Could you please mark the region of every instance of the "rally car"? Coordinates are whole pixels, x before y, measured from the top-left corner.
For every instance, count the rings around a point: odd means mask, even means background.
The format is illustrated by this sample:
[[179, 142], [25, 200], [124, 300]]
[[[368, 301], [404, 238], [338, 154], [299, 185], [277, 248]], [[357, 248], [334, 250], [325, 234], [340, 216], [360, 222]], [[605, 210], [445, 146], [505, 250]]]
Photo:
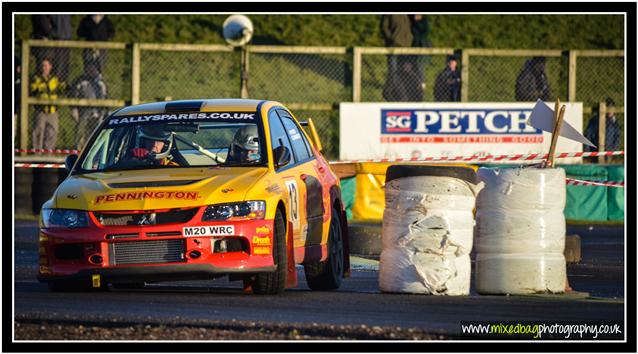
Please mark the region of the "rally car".
[[96, 130], [79, 156], [70, 154], [65, 161], [69, 174], [41, 209], [39, 235], [39, 280], [47, 283], [52, 291], [99, 289], [168, 280], [209, 279], [228, 275], [231, 280], [241, 280], [246, 291], [263, 294], [272, 294], [297, 285], [296, 265], [302, 263], [309, 288], [316, 290], [337, 289], [350, 271], [346, 216], [340, 189], [340, 182], [321, 153], [321, 145], [311, 119], [305, 131], [290, 111], [280, 103], [260, 100], [223, 99], [219, 100], [191, 100], [148, 103], [121, 108], [111, 113]]

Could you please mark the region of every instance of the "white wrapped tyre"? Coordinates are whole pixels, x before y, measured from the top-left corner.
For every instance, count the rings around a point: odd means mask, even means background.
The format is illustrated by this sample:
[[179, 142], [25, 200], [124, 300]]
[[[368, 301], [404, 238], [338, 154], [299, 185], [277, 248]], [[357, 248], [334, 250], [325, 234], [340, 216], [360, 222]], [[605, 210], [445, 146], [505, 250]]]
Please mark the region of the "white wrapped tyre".
[[389, 168], [386, 176], [385, 195], [386, 202], [383, 216], [382, 239], [382, 248], [379, 271], [379, 286], [381, 291], [388, 292], [431, 294], [438, 295], [469, 295], [471, 271], [470, 253], [472, 248], [474, 223], [473, 210], [479, 187], [475, 185], [475, 172], [470, 168], [459, 167], [419, 166], [396, 165]]
[[559, 293], [564, 291], [566, 275], [565, 260], [563, 253], [565, 245], [565, 218], [563, 212], [565, 204], [565, 173], [563, 169], [507, 168], [480, 168], [477, 172], [478, 179], [486, 184], [477, 197], [476, 230], [476, 291], [482, 294], [508, 294]]

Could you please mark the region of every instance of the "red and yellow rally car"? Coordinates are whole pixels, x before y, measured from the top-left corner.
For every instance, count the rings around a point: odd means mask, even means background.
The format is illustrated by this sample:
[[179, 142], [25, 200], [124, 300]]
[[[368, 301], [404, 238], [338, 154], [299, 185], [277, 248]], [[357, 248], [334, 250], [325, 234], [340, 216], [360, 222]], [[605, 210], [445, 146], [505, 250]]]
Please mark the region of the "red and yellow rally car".
[[40, 264], [38, 279], [48, 283], [51, 290], [72, 290], [167, 280], [206, 279], [229, 275], [231, 280], [244, 280], [244, 289], [259, 293], [278, 293], [297, 284], [296, 264], [303, 264], [308, 285], [313, 290], [337, 289], [350, 271], [346, 217], [340, 190], [340, 182], [320, 152], [321, 146], [311, 121], [308, 134], [302, 129], [292, 113], [280, 103], [256, 100], [222, 99], [160, 102], [124, 107], [110, 114], [94, 133], [80, 156], [70, 154], [65, 162], [70, 174], [43, 206], [40, 218], [39, 249]]

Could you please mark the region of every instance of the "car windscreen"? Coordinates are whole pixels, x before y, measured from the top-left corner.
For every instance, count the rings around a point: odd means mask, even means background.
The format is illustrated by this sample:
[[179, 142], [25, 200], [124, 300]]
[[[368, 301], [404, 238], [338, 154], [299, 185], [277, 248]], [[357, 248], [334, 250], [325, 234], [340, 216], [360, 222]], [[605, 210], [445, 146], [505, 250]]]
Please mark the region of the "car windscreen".
[[124, 124], [106, 124], [92, 141], [79, 164], [79, 172], [86, 172], [154, 168], [203, 167], [216, 166], [255, 166], [267, 164], [263, 143], [262, 130], [254, 120], [227, 120], [211, 121], [183, 121], [154, 123], [129, 121]]

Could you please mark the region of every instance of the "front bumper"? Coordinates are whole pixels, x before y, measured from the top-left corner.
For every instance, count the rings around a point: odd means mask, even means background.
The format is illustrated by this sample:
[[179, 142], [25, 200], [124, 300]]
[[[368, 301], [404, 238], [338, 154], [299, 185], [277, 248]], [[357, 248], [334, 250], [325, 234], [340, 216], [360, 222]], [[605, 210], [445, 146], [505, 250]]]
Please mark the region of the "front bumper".
[[103, 282], [128, 283], [143, 281], [151, 282], [156, 281], [184, 280], [207, 279], [222, 275], [235, 274], [254, 274], [275, 271], [276, 267], [272, 266], [256, 268], [246, 268], [242, 269], [234, 268], [222, 268], [209, 264], [181, 264], [179, 265], [170, 265], [147, 267], [94, 268], [90, 269], [83, 269], [75, 273], [63, 275], [39, 274], [37, 279], [41, 282], [45, 282], [51, 279], [62, 280], [85, 281], [89, 283], [94, 275], [99, 275]]
[[[38, 279], [43, 282], [51, 279], [70, 280], [90, 279], [94, 275], [99, 274], [103, 281], [120, 282], [207, 279], [228, 274], [251, 274], [274, 271], [275, 267], [272, 255], [273, 234], [273, 220], [247, 220], [227, 222], [193, 222], [156, 225], [112, 226], [106, 227], [92, 221], [90, 227], [78, 229], [44, 228], [40, 229], [40, 263]], [[234, 226], [232, 235], [218, 236], [194, 235], [186, 236], [185, 227], [209, 227]], [[222, 249], [218, 248], [220, 240], [227, 240], [229, 244], [241, 245], [234, 248]], [[102, 262], [95, 262], [96, 258]]]

